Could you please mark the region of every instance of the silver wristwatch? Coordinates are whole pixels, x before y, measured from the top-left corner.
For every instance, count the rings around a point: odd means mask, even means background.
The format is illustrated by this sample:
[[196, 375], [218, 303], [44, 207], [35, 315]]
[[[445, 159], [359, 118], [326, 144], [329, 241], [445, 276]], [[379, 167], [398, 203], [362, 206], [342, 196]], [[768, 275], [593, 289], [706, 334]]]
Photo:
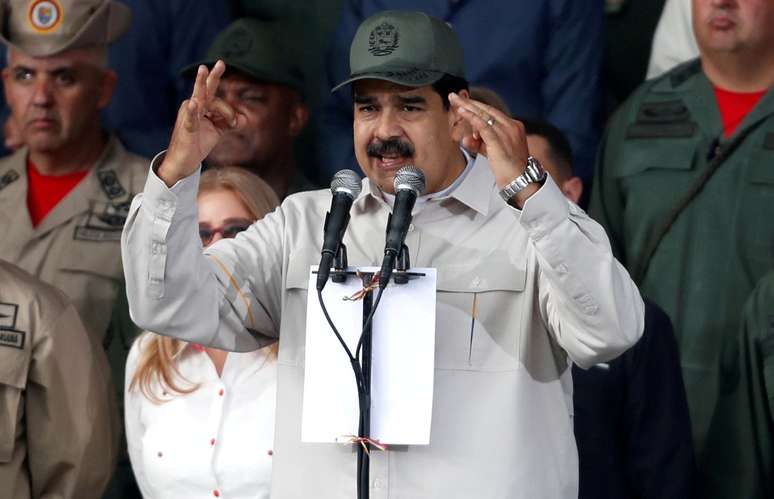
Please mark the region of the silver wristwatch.
[[542, 182], [547, 178], [547, 173], [540, 163], [534, 157], [530, 156], [528, 159], [527, 165], [524, 172], [503, 188], [500, 192], [500, 196], [507, 202], [516, 194], [532, 183]]

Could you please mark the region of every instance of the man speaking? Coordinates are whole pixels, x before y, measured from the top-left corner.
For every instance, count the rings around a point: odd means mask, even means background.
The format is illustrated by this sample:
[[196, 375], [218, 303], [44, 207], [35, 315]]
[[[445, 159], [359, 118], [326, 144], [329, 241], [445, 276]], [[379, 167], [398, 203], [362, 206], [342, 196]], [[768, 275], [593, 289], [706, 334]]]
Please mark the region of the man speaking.
[[[622, 266], [613, 257], [604, 230], [566, 199], [536, 161], [529, 157], [523, 126], [497, 110], [469, 98], [461, 48], [454, 32], [445, 23], [421, 13], [386, 11], [365, 20], [356, 33], [350, 53], [351, 78], [334, 89], [353, 92], [355, 157], [367, 176], [352, 207], [350, 225], [344, 237], [350, 263], [379, 266], [384, 252], [385, 229], [393, 198], [393, 178], [400, 167], [413, 164], [425, 173], [427, 194], [417, 199], [406, 241], [414, 265], [437, 268], [435, 368], [430, 444], [370, 452], [370, 497], [457, 498], [577, 498], [578, 463], [573, 432], [570, 363], [586, 367], [613, 358], [637, 341], [643, 327], [643, 306], [639, 293]], [[281, 335], [272, 498], [355, 496], [354, 455], [350, 446], [300, 442], [304, 372], [306, 298], [309, 267], [319, 261], [324, 219], [331, 197], [325, 190], [290, 195], [279, 209], [236, 237], [202, 251], [196, 230], [196, 196], [200, 164], [224, 132], [245, 119], [215, 95], [225, 65], [219, 61], [210, 72], [199, 67], [192, 98], [182, 104], [168, 151], [154, 159], [144, 192], [134, 200], [122, 240], [132, 318], [144, 328], [223, 349], [239, 351], [255, 349]]]

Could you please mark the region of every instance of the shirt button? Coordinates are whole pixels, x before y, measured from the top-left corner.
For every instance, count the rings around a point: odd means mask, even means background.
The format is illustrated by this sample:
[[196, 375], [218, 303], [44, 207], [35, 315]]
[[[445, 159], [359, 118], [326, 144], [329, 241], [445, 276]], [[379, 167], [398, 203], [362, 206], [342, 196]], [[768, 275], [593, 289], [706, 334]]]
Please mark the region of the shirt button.
[[269, 456], [273, 456], [273, 451], [274, 450], [270, 449], [267, 451], [267, 455]]
[[224, 394], [224, 389], [221, 388], [219, 391], [219, 396], [223, 396]]
[[160, 450], [157, 455], [158, 455], [159, 459], [160, 458], [164, 455], [163, 454]]
[[213, 491], [213, 495], [216, 497], [220, 497], [220, 493], [217, 489]]
[[214, 438], [212, 438], [210, 442], [211, 446], [214, 446], [216, 442], [216, 439]]
[[382, 488], [383, 486], [383, 482], [379, 479], [375, 479], [373, 483], [373, 487], [376, 488]]
[[569, 271], [568, 270], [567, 266], [563, 264], [559, 264], [557, 267], [557, 271], [560, 273], [565, 274]]
[[413, 232], [415, 228], [414, 224], [412, 224], [414, 223], [410, 224], [408, 230], [410, 231], [408, 232]]

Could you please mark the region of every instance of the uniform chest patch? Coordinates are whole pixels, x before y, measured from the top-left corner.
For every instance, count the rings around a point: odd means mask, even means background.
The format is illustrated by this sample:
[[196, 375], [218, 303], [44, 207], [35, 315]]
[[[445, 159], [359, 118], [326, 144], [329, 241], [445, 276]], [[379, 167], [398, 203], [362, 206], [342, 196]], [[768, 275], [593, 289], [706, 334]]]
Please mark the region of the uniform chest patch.
[[24, 347], [26, 333], [16, 329], [16, 325], [18, 310], [18, 304], [4, 303], [0, 302], [0, 346], [11, 347], [21, 349], [25, 348]]
[[75, 227], [74, 239], [99, 242], [104, 241], [120, 241], [121, 233], [129, 211], [130, 203], [128, 200], [127, 202], [115, 204], [111, 203], [101, 203], [93, 207], [89, 214], [85, 224], [81, 225]]

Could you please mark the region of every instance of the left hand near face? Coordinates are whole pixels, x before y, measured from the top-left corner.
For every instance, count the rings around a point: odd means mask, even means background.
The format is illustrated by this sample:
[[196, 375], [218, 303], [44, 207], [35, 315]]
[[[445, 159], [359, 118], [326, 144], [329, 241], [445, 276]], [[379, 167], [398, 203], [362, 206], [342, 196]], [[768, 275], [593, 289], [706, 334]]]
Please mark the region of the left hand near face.
[[[502, 189], [513, 180], [524, 172], [529, 155], [525, 130], [522, 123], [511, 118], [496, 108], [460, 95], [456, 93], [449, 93], [450, 104], [469, 125], [473, 134], [464, 138], [462, 145], [473, 152], [483, 154], [489, 160], [498, 188]], [[530, 185], [517, 195], [517, 204], [521, 205], [526, 198], [539, 189], [540, 185]]]

